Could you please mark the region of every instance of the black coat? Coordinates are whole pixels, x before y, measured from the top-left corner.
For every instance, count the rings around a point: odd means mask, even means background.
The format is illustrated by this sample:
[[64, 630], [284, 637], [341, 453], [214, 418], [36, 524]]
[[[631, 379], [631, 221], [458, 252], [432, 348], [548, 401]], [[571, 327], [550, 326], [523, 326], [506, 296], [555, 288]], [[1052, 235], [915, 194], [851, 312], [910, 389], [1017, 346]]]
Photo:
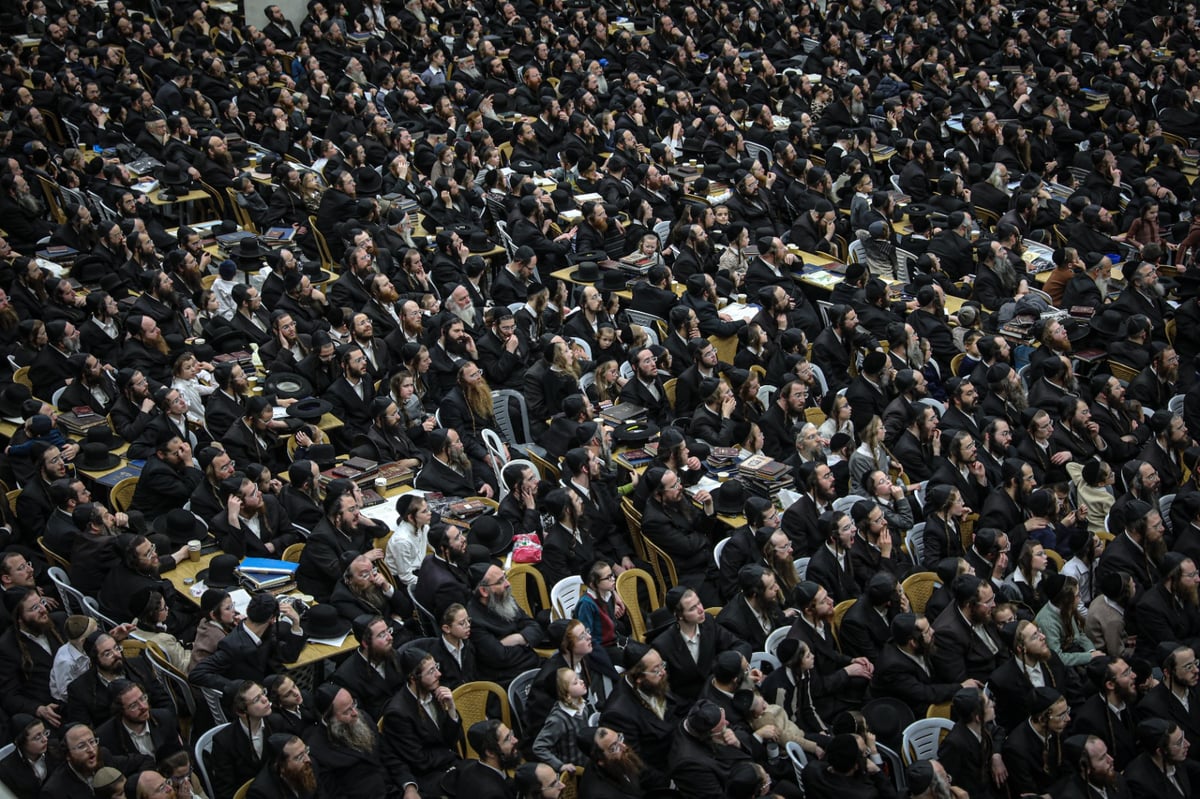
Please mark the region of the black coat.
[[625, 679], [620, 679], [603, 710], [600, 721], [602, 726], [624, 734], [627, 745], [639, 753], [647, 766], [647, 772], [657, 778], [655, 782], [666, 784], [664, 773], [668, 767], [673, 735], [686, 710], [673, 694], [669, 694], [663, 718], [659, 718], [642, 700]]
[[432, 554], [424, 558], [418, 572], [418, 577], [413, 596], [421, 606], [439, 618], [448, 606], [455, 603], [466, 605], [472, 596], [465, 570]]
[[1155, 764], [1150, 753], [1146, 752], [1136, 757], [1123, 772], [1133, 799], [1178, 799], [1182, 797], [1191, 797], [1191, 783], [1187, 768], [1177, 768], [1174, 775], [1182, 790], [1176, 789], [1165, 775], [1164, 771]]
[[[329, 740], [326, 725], [317, 725], [306, 740], [317, 776], [319, 789], [327, 796], [342, 799], [399, 799], [403, 795], [405, 783], [413, 781], [407, 771], [390, 771], [384, 766], [379, 737], [370, 751], [365, 752], [348, 748]], [[360, 715], [371, 728], [375, 728], [375, 721], [360, 710]]]
[[1146, 693], [1135, 709], [1134, 715], [1138, 722], [1153, 718], [1161, 718], [1175, 722], [1183, 731], [1189, 743], [1194, 746], [1200, 743], [1200, 689], [1193, 688], [1188, 691], [1189, 709], [1185, 709], [1164, 681]]
[[887, 620], [883, 619], [865, 596], [860, 596], [843, 616], [838, 637], [843, 652], [851, 657], [868, 657], [873, 663], [887, 642], [891, 641], [890, 620], [894, 614], [889, 611]]
[[1028, 793], [1043, 794], [1049, 792], [1051, 787], [1071, 768], [1062, 761], [1062, 741], [1060, 736], [1049, 733], [1045, 745], [1028, 722], [1020, 722], [1009, 734], [1003, 746], [1003, 758], [1009, 774], [1008, 786], [1011, 793], [1017, 796]]
[[806, 643], [815, 656], [816, 665], [812, 673], [811, 691], [815, 709], [822, 719], [834, 719], [841, 710], [849, 708], [853, 703], [850, 699], [851, 693], [865, 691], [866, 678], [852, 677], [843, 669], [853, 660], [837, 649], [832, 630], [827, 624], [823, 638], [803, 617], [794, 622], [788, 638], [795, 638]]
[[[212, 740], [212, 763], [220, 768], [208, 768], [214, 792], [214, 799], [231, 799], [240, 786], [255, 778], [264, 763], [263, 758], [256, 754], [251, 742], [239, 720], [235, 719], [218, 732]], [[264, 736], [270, 736], [270, 730], [263, 729]], [[266, 749], [264, 741], [264, 755]]]
[[[471, 639], [477, 653], [481, 679], [490, 680], [506, 685], [517, 675], [523, 671], [538, 667], [539, 658], [532, 648], [541, 645], [546, 635], [537, 622], [522, 612], [511, 622], [490, 611], [475, 595], [466, 606], [473, 625]], [[526, 645], [508, 646], [501, 643], [502, 639], [513, 633], [518, 633], [526, 640]]]
[[327, 519], [323, 519], [308, 538], [296, 572], [297, 584], [301, 591], [311, 594], [320, 602], [328, 601], [344, 570], [341, 561], [342, 554], [352, 551], [363, 553], [372, 549], [375, 530], [373, 526], [363, 525], [348, 536], [333, 528]]
[[[19, 799], [38, 799], [43, 783], [42, 779], [38, 777], [28, 762], [19, 751], [14, 751], [0, 761], [0, 781]], [[46, 752], [47, 780], [62, 762], [62, 757]]]
[[385, 661], [383, 676], [363, 657], [361, 650], [357, 650], [340, 663], [331, 680], [350, 691], [363, 709], [373, 717], [380, 717], [388, 704], [399, 691], [405, 690], [406, 682], [397, 662]]
[[[100, 682], [96, 669], [92, 667], [70, 683], [67, 690], [67, 713], [63, 721], [86, 723], [95, 730], [112, 715], [111, 700], [107, 685]], [[147, 693], [152, 709], [168, 709], [173, 707], [171, 698], [162, 684], [155, 676], [149, 665], [141, 657], [126, 659], [124, 676], [141, 684]]]
[[939, 682], [960, 682], [971, 677], [984, 683], [1003, 659], [1004, 647], [988, 624], [983, 627], [995, 645], [997, 653], [992, 653], [972, 629], [955, 604], [946, 608], [933, 624], [937, 641], [937, 647], [931, 659], [935, 676]]
[[[251, 557], [280, 558], [287, 547], [301, 540], [300, 534], [296, 531], [281, 504], [274, 496], [263, 494], [265, 517], [260, 519], [261, 537], [251, 532], [243, 521], [238, 529], [229, 524], [227, 513], [223, 510], [211, 518], [209, 524], [210, 533], [219, 540], [221, 549], [240, 558]], [[265, 548], [267, 543], [273, 544], [273, 552]]]
[[517, 793], [512, 779], [477, 761], [469, 761], [457, 773], [455, 795], [461, 797], [472, 797], [472, 799], [516, 799]]
[[[1013, 729], [1031, 715], [1034, 688], [1024, 670], [1020, 668], [1017, 658], [1008, 659], [992, 673], [988, 682], [996, 700], [996, 721], [1007, 729]], [[1049, 661], [1041, 665], [1044, 684], [1054, 688], [1067, 695], [1071, 688], [1066, 669], [1059, 657], [1052, 653]]]
[[269, 632], [257, 646], [240, 624], [236, 629], [221, 640], [216, 651], [193, 668], [189, 676], [190, 683], [198, 686], [217, 689], [226, 692], [235, 690], [238, 683], [245, 680], [262, 681], [268, 675], [280, 672], [284, 664], [294, 662], [299, 656], [305, 645], [306, 637], [292, 632], [290, 626], [280, 627], [277, 622], [273, 632]]
[[938, 750], [938, 759], [953, 780], [953, 784], [966, 790], [969, 796], [993, 799], [1007, 794], [996, 787], [991, 777], [991, 758], [1003, 741], [995, 741], [990, 734], [985, 734], [982, 740], [977, 739], [972, 731], [963, 723], [957, 723], [942, 740]]
[[682, 637], [678, 625], [673, 624], [653, 639], [652, 644], [667, 664], [670, 676], [672, 692], [684, 700], [693, 701], [699, 697], [701, 691], [711, 675], [711, 666], [719, 652], [732, 650], [740, 651], [748, 659], [754, 650], [748, 643], [738, 638], [726, 627], [719, 624], [713, 619], [707, 617], [699, 627], [699, 658], [693, 658]]
[[1095, 735], [1104, 741], [1118, 771], [1123, 771], [1138, 753], [1134, 733], [1134, 707], [1128, 704], [1120, 717], [1111, 710], [1103, 693], [1092, 696], [1072, 712], [1071, 734]]
[[872, 659], [876, 669], [872, 685], [873, 696], [892, 697], [909, 704], [915, 718], [925, 718], [929, 705], [949, 701], [961, 687], [960, 683], [935, 682], [931, 663], [927, 673], [910, 657], [898, 649], [894, 644], [888, 643], [881, 648], [877, 657]]
[[751, 762], [751, 756], [741, 748], [712, 743], [710, 739], [700, 740], [686, 731], [681, 724], [674, 736], [670, 752], [670, 777], [674, 780], [676, 788], [688, 797], [714, 797], [722, 795], [730, 773], [737, 764]]
[[443, 775], [451, 768], [462, 765], [456, 748], [461, 737], [461, 724], [439, 709], [439, 720], [435, 722], [420, 706], [416, 698], [407, 687], [400, 687], [384, 708], [380, 749], [387, 770], [409, 771], [425, 794], [436, 795]]
[[765, 651], [765, 644], [767, 636], [776, 629], [788, 624], [782, 613], [777, 613], [770, 621], [770, 630], [764, 629], [757, 616], [743, 596], [736, 596], [726, 603], [717, 617], [717, 622], [736, 638], [749, 644], [753, 651]]

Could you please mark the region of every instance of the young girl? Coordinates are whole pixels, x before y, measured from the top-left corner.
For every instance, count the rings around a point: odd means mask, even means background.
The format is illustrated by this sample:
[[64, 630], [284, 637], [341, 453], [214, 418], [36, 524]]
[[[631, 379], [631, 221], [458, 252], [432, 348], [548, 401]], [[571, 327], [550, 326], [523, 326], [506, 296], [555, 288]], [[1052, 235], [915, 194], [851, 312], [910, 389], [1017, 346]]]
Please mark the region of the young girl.
[[579, 749], [576, 736], [587, 727], [591, 709], [586, 700], [588, 688], [585, 682], [573, 669], [563, 667], [556, 671], [557, 702], [549, 713], [533, 745], [533, 751], [537, 759], [549, 765], [558, 772], [566, 771], [573, 773], [588, 765], [588, 759]]
[[194, 354], [187, 352], [176, 358], [173, 370], [172, 388], [177, 389], [188, 404], [187, 417], [189, 422], [203, 424], [205, 420], [205, 410], [202, 398], [211, 394], [217, 389], [212, 383], [211, 373], [201, 371], [199, 363]]
[[432, 514], [424, 497], [410, 493], [399, 496], [396, 507], [400, 520], [398, 528], [389, 541], [385, 555], [385, 562], [396, 579], [409, 586], [416, 585], [416, 572], [424, 558], [427, 547], [427, 540]]

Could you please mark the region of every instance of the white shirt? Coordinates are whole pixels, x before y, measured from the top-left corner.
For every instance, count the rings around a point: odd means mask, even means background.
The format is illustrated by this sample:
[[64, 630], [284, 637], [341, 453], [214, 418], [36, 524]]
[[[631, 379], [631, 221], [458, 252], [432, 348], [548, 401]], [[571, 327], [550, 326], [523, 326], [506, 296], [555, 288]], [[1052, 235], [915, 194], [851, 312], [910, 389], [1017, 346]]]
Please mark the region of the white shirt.
[[49, 683], [52, 696], [61, 701], [66, 699], [69, 684], [88, 670], [91, 664], [87, 656], [69, 642], [60, 646], [54, 657]]

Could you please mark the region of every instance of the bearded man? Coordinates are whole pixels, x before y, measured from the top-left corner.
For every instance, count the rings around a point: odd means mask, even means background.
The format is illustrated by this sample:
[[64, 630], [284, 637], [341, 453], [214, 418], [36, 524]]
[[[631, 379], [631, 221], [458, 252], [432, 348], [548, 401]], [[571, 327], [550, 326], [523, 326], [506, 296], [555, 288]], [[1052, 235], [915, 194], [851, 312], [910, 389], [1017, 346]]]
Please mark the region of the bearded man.
[[1012, 631], [1011, 657], [993, 671], [987, 681], [996, 701], [996, 722], [1006, 729], [1014, 729], [1032, 714], [1034, 690], [1039, 687], [1068, 686], [1066, 669], [1060, 657], [1051, 650], [1044, 635], [1034, 622], [1020, 620], [1011, 631], [1006, 626], [1006, 634]]
[[69, 321], [59, 319], [45, 323], [48, 343], [35, 357], [30, 368], [30, 375], [33, 381], [33, 394], [39, 397], [51, 397], [57, 389], [66, 385], [67, 380], [74, 377], [74, 372], [68, 359], [73, 354], [79, 351], [79, 329]]
[[265, 744], [266, 762], [250, 786], [247, 797], [251, 799], [314, 799], [317, 795], [317, 781], [307, 746], [300, 737], [286, 733], [276, 733], [269, 736]]
[[5, 220], [5, 230], [8, 239], [17, 250], [31, 253], [37, 249], [37, 242], [54, 231], [43, 206], [31, 190], [26, 178], [22, 175], [9, 173], [0, 178], [0, 210]]
[[47, 780], [42, 787], [44, 794], [65, 799], [86, 799], [95, 795], [90, 782], [103, 767], [111, 766], [126, 774], [132, 774], [140, 769], [148, 769], [154, 766], [154, 757], [139, 755], [120, 756], [112, 754], [102, 747], [91, 727], [82, 723], [72, 723], [64, 728], [62, 739], [66, 753], [66, 760]]
[[369, 277], [366, 286], [371, 298], [361, 309], [371, 320], [376, 334], [381, 338], [385, 338], [397, 329], [403, 322], [395, 304], [400, 300], [400, 293], [387, 275], [379, 274]]
[[399, 590], [364, 556], [346, 552], [341, 559], [347, 564], [341, 579], [334, 589], [330, 601], [337, 609], [340, 615], [353, 621], [364, 614], [378, 615], [386, 619], [396, 647], [412, 639], [412, 632], [406, 628], [405, 621], [413, 619], [413, 606], [406, 591]]
[[[375, 397], [371, 407], [372, 424], [367, 433], [365, 442], [359, 443], [352, 453], [383, 463], [398, 463], [402, 468], [416, 470], [426, 461], [425, 453], [416, 446], [405, 427], [399, 408], [390, 396]], [[423, 435], [436, 427], [436, 419], [431, 416], [423, 424], [413, 428], [415, 434]]]
[[31, 258], [20, 256], [13, 261], [13, 268], [15, 279], [11, 289], [11, 302], [20, 319], [39, 319], [42, 315], [42, 309], [48, 298], [45, 284], [47, 273]]
[[[391, 623], [387, 617], [372, 612], [359, 615], [353, 619], [353, 630], [359, 643], [356, 653], [346, 658], [332, 677], [333, 682], [355, 692], [361, 707], [372, 716], [381, 716], [389, 702], [404, 685], [405, 679], [396, 652]], [[366, 562], [362, 569], [369, 572], [370, 564]]]
[[171, 379], [171, 364], [169, 356], [169, 347], [156, 321], [150, 316], [135, 313], [126, 318], [125, 329], [129, 336], [122, 353], [121, 362], [126, 367], [140, 371], [147, 377], [160, 383], [169, 383]]
[[495, 428], [491, 389], [480, 367], [470, 361], [464, 361], [459, 365], [455, 387], [446, 394], [440, 406], [440, 419], [444, 427], [458, 431], [467, 454], [479, 475], [494, 491], [497, 487], [494, 483], [494, 468], [504, 464], [495, 463], [482, 438], [482, 430]]
[[983, 417], [1005, 418], [1010, 425], [1016, 426], [1020, 424], [1023, 411], [1028, 407], [1028, 399], [1024, 385], [1017, 373], [1008, 363], [998, 362], [987, 369], [984, 378], [989, 390], [981, 405]]
[[452, 496], [495, 496], [495, 491], [487, 477], [477, 475], [458, 432], [452, 428], [439, 428], [427, 433], [426, 444], [432, 456], [414, 482], [416, 488], [441, 491]]
[[[623, 783], [630, 781], [635, 765], [643, 788], [658, 786], [666, 787], [668, 780], [665, 774], [674, 733], [686, 711], [671, 690], [665, 661], [657, 650], [632, 640], [623, 652], [624, 672], [618, 680], [602, 712], [600, 723], [602, 727], [624, 736], [624, 743], [642, 757], [631, 758], [619, 766], [613, 764], [609, 777]], [[626, 753], [620, 752], [617, 757], [623, 760]]]
[[1121, 657], [1101, 657], [1092, 659], [1086, 668], [1089, 677], [1100, 690], [1087, 699], [1073, 714], [1073, 730], [1079, 735], [1100, 736], [1107, 744], [1116, 768], [1122, 771], [1137, 754], [1137, 750], [1132, 723], [1133, 706], [1138, 699], [1137, 678], [1131, 666]]
[[448, 770], [465, 765], [458, 755], [457, 746], [461, 737], [461, 724], [450, 688], [441, 684], [441, 669], [431, 654], [421, 649], [413, 647], [405, 651], [402, 665], [406, 676], [404, 685], [394, 692], [383, 713], [382, 747], [385, 763], [403, 769], [407, 766], [428, 795], [436, 795], [443, 776]]
[[355, 697], [347, 690], [327, 683], [316, 690], [316, 703], [323, 720], [309, 739], [310, 755], [315, 764], [320, 794], [354, 799], [419, 799], [418, 787], [409, 770], [399, 763], [384, 764], [375, 721], [359, 709]]
[[934, 630], [926, 618], [907, 612], [896, 615], [891, 622], [892, 641], [884, 645], [877, 660], [873, 690], [877, 695], [894, 697], [908, 704], [915, 714], [919, 711], [923, 719], [929, 705], [950, 701], [961, 688], [981, 688], [979, 681], [969, 678], [959, 683], [945, 683], [938, 681], [932, 671], [929, 659], [936, 647]]
[[472, 622], [472, 642], [478, 656], [480, 678], [506, 685], [519, 673], [538, 666], [539, 659], [533, 648], [545, 641], [546, 633], [520, 606], [513, 597], [512, 588], [501, 566], [477, 562], [467, 571], [473, 593], [467, 609]]

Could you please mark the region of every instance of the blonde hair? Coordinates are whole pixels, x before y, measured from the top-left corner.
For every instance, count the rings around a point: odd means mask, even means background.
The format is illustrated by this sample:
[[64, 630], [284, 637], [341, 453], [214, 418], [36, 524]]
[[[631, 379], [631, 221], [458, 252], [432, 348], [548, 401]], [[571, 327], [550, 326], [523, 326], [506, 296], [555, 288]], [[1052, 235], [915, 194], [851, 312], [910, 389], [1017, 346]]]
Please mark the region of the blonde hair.
[[558, 700], [563, 703], [574, 708], [582, 707], [585, 701], [581, 698], [572, 698], [570, 695], [570, 688], [578, 674], [573, 669], [564, 667], [558, 669], [556, 673], [556, 691]]

